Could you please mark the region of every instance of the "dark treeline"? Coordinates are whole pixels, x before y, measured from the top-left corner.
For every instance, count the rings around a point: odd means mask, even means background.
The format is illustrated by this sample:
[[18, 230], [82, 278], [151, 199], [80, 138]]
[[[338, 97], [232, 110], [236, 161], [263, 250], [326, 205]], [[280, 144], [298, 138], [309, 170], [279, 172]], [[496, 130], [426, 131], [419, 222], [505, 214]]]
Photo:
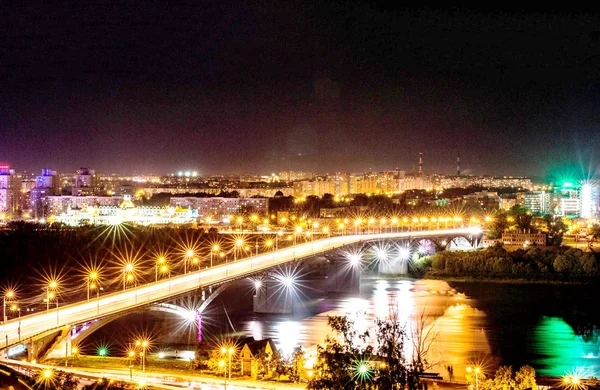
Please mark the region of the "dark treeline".
[[600, 262], [596, 253], [586, 252], [576, 248], [539, 248], [521, 249], [510, 252], [498, 245], [481, 250], [465, 252], [461, 251], [440, 251], [427, 260], [431, 265], [427, 275], [438, 276], [489, 278], [567, 280], [582, 280], [600, 277]]

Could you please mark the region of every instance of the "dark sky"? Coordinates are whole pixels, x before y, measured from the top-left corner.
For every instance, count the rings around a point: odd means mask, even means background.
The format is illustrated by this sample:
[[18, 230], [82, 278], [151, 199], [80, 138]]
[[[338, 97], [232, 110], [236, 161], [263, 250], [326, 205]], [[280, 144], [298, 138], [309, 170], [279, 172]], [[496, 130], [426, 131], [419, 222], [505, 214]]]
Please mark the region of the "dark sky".
[[463, 171], [477, 173], [545, 175], [548, 171], [575, 164], [596, 172], [600, 142], [600, 15], [562, 9], [541, 11], [399, 8], [370, 1], [177, 2], [97, 0], [43, 6], [29, 2], [0, 6], [0, 161], [7, 162], [20, 171], [49, 167], [68, 172], [87, 165], [103, 172], [172, 172], [187, 168], [207, 173], [269, 172], [295, 168], [314, 171], [414, 169], [419, 151], [424, 152], [425, 172], [453, 173], [457, 153], [461, 154]]

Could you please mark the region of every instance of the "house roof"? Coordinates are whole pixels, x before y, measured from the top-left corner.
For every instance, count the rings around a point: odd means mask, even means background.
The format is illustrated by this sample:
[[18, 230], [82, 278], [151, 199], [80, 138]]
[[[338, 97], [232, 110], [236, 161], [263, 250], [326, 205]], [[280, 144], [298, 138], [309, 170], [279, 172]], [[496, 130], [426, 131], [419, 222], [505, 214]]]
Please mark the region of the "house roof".
[[253, 356], [256, 356], [262, 351], [266, 348], [267, 344], [270, 344], [272, 350], [274, 351], [276, 348], [274, 343], [270, 337], [266, 339], [253, 341], [246, 344], [248, 347], [250, 351]]

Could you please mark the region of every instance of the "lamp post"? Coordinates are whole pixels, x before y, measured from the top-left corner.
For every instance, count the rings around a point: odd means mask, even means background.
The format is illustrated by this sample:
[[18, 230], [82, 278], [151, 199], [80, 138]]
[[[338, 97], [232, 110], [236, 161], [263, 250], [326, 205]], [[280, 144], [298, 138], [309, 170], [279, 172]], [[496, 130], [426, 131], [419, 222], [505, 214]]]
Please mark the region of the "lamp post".
[[226, 376], [227, 371], [226, 367], [225, 362], [224, 360], [220, 360], [219, 363], [219, 367], [223, 367], [224, 373], [224, 389], [226, 389], [227, 385], [227, 374]]
[[159, 266], [161, 266], [161, 271], [163, 266], [166, 261], [166, 259], [162, 256], [158, 258], [158, 259], [155, 266], [155, 282], [159, 281], [158, 280], [158, 274]]
[[127, 264], [125, 267], [124, 271], [123, 282], [123, 291], [127, 290], [126, 289], [126, 286], [127, 280], [132, 280], [133, 278], [132, 273], [134, 269], [133, 264]]
[[234, 262], [237, 261], [237, 253], [238, 247], [243, 247], [244, 245], [244, 240], [240, 238], [239, 238], [237, 239], [236, 239], [234, 247]]
[[89, 303], [90, 297], [90, 287], [98, 278], [98, 273], [94, 271], [90, 273], [87, 279], [87, 300]]
[[475, 378], [476, 390], [479, 390], [478, 385], [478, 376], [481, 370], [480, 371], [480, 367], [475, 367], [475, 368], [468, 366], [466, 369], [468, 373], [475, 372]]
[[12, 304], [10, 310], [13, 311], [17, 311], [18, 313], [18, 337], [19, 343], [21, 340], [21, 309], [16, 304]]
[[191, 249], [190, 249], [186, 252], [186, 256], [184, 258], [184, 274], [187, 274], [187, 265], [188, 259], [190, 259], [194, 257], [194, 251]]
[[49, 290], [54, 289], [56, 289], [58, 285], [56, 281], [50, 281], [48, 285], [46, 287], [46, 298], [47, 308], [47, 312], [49, 311], [49, 307], [50, 301], [55, 295], [54, 293]]
[[142, 368], [142, 372], [145, 372], [146, 356], [146, 350], [148, 346], [148, 340], [144, 340], [142, 341], [139, 340], [135, 342], [137, 347], [141, 347], [142, 350], [140, 354]]
[[5, 324], [7, 320], [6, 309], [6, 305], [7, 299], [11, 299], [14, 298], [15, 294], [16, 293], [12, 290], [8, 290], [4, 295], [3, 300], [3, 321]]
[[210, 253], [210, 266], [213, 267], [213, 253], [217, 253], [220, 249], [220, 246], [217, 244], [216, 244], [212, 246]]

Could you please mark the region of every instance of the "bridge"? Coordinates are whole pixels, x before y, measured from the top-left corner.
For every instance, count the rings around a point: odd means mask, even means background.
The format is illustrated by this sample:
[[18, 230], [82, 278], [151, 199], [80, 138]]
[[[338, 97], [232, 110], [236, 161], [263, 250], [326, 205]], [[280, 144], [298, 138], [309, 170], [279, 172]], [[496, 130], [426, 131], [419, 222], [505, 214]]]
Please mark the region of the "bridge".
[[45, 337], [52, 332], [59, 332], [63, 339], [74, 325], [85, 323], [157, 304], [166, 302], [184, 294], [264, 272], [276, 267], [304, 258], [320, 254], [349, 245], [377, 240], [405, 239], [416, 241], [426, 239], [439, 244], [443, 238], [444, 244], [455, 237], [478, 238], [481, 234], [479, 227], [442, 230], [361, 234], [328, 237], [269, 252], [181, 275], [102, 296], [95, 299], [76, 302], [58, 308], [32, 314], [8, 321], [0, 326], [0, 333], [5, 342], [4, 348], [6, 352], [12, 347], [18, 346], [26, 340], [32, 340]]

